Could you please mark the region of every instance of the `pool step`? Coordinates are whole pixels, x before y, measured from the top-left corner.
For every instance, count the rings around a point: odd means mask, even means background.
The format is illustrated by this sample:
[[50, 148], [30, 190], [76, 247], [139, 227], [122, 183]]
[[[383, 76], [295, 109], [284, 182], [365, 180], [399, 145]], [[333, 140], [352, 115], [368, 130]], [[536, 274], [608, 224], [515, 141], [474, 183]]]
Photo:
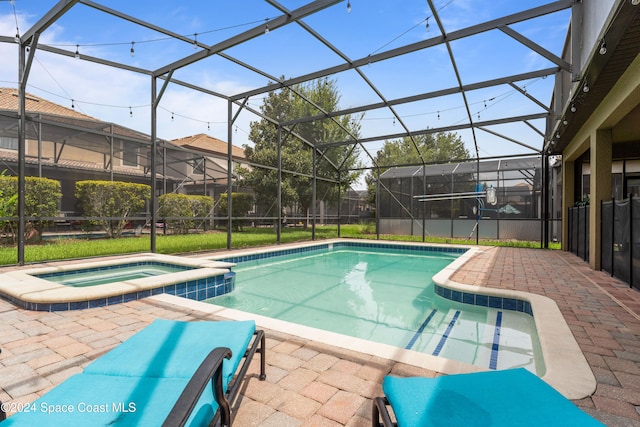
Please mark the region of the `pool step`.
[[498, 369], [498, 357], [499, 353], [503, 311], [491, 312], [485, 318], [480, 318], [481, 314], [474, 312], [465, 312], [453, 309], [446, 311], [434, 309], [426, 314], [425, 320], [406, 347], [412, 350], [483, 366], [492, 369]]

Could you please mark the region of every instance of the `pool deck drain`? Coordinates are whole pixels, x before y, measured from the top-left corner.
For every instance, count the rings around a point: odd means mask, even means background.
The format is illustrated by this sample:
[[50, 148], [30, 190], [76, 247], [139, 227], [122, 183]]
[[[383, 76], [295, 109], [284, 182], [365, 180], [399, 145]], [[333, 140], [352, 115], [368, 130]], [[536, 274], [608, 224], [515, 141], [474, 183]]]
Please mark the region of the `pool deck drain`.
[[[602, 272], [593, 271], [580, 259], [566, 252], [508, 248], [486, 248], [482, 253], [464, 265], [451, 278], [457, 282], [477, 286], [510, 289], [546, 295], [556, 301], [598, 381], [594, 395], [574, 402], [610, 427], [640, 426], [640, 292]], [[382, 377], [390, 373], [401, 376], [414, 375], [435, 376], [435, 372], [383, 358], [332, 346], [278, 332], [268, 330], [267, 382], [257, 381], [255, 365], [235, 405], [238, 409], [236, 423], [243, 426], [370, 426], [371, 397], [379, 395]], [[158, 317], [185, 320], [216, 319], [214, 315], [148, 298], [102, 308], [53, 313], [26, 311], [0, 299], [0, 402], [12, 404], [32, 401]]]

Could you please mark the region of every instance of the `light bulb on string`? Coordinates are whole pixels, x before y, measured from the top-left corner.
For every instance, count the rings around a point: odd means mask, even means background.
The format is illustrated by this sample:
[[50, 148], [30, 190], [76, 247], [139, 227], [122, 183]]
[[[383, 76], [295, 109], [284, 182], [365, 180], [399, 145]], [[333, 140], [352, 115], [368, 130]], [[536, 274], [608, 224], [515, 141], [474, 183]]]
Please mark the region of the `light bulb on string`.
[[171, 120], [173, 123], [174, 119], [174, 114], [172, 111], [171, 116]]
[[194, 34], [194, 39], [193, 43], [194, 49], [197, 49], [198, 48], [197, 35], [199, 34], [195, 33]]
[[80, 57], [79, 49], [79, 45], [76, 45], [76, 50], [74, 55], [76, 59], [79, 59]]
[[133, 40], [131, 43], [130, 54], [130, 56], [133, 57], [135, 56], [135, 52], [134, 47], [135, 42]]
[[71, 108], [74, 109], [75, 109], [74, 101], [75, 100], [71, 99]]
[[133, 114], [131, 106], [129, 108], [130, 111], [129, 112], [130, 117], [133, 117]]
[[351, 5], [350, 0], [347, 3], [347, 13], [351, 13]]
[[207, 130], [210, 130], [210, 124], [211, 123], [207, 122]]
[[570, 110], [573, 114], [574, 113], [577, 111], [577, 108], [575, 104], [571, 104]]
[[265, 25], [264, 34], [268, 34], [270, 31], [268, 23], [268, 21]]
[[607, 49], [605, 40], [603, 37], [602, 42], [599, 51], [600, 55], [605, 55], [607, 53]]

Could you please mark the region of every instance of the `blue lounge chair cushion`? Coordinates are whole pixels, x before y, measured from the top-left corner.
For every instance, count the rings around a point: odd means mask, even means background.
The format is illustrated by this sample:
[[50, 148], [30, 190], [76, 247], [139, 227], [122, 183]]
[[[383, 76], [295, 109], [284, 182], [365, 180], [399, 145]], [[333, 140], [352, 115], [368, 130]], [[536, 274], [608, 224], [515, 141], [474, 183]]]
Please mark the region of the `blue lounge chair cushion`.
[[[162, 424], [189, 381], [189, 378], [154, 378], [88, 374], [84, 373], [72, 376], [22, 411], [11, 416], [1, 423], [2, 427], [15, 426], [95, 426], [109, 425], [158, 427]], [[187, 423], [188, 426], [207, 426], [212, 419], [218, 406], [213, 397], [211, 387], [206, 387]]]
[[217, 321], [187, 322], [158, 319], [151, 324], [87, 366], [83, 372], [90, 374], [95, 374], [158, 378], [191, 378], [202, 362], [214, 347], [226, 347], [232, 350], [232, 359], [223, 361], [223, 384], [225, 391], [249, 345], [255, 330], [255, 321]]
[[523, 368], [508, 370], [451, 375], [434, 378], [417, 377], [401, 378], [386, 376], [383, 381], [383, 390], [392, 408], [400, 427], [425, 427], [429, 426], [466, 427], [507, 427], [524, 426], [565, 427], [574, 426], [578, 427], [603, 426], [602, 424], [584, 412], [541, 379]]

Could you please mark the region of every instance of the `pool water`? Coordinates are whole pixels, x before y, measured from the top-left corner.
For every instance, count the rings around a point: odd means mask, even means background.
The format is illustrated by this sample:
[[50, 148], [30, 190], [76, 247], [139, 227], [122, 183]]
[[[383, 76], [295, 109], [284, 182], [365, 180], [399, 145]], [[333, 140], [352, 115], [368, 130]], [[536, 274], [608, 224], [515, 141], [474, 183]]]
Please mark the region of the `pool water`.
[[185, 266], [154, 262], [145, 262], [147, 263], [126, 264], [116, 265], [105, 267], [98, 269], [81, 269], [69, 271], [61, 273], [51, 273], [34, 275], [37, 277], [68, 286], [77, 287], [83, 287], [100, 285], [115, 282], [119, 282], [183, 271], [190, 268]]
[[402, 250], [399, 254], [375, 248], [338, 248], [299, 255], [288, 255], [242, 262], [235, 267], [236, 279], [235, 291], [227, 295], [207, 300], [214, 304], [265, 316], [464, 362], [492, 369], [502, 369], [519, 366], [525, 367], [535, 373], [539, 370], [535, 357], [538, 346], [533, 317], [525, 313], [457, 303], [435, 295], [432, 277], [455, 259], [458, 255], [449, 253]]

